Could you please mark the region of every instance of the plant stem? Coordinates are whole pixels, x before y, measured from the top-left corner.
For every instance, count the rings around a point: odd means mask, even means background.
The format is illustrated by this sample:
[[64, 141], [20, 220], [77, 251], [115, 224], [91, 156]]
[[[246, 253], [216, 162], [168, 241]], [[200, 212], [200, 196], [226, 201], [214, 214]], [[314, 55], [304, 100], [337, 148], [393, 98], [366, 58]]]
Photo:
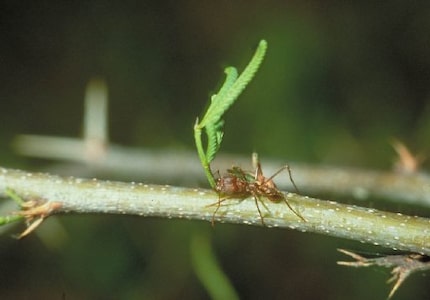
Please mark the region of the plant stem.
[[209, 183], [212, 188], [214, 188], [216, 184], [215, 179], [210, 168], [210, 165], [205, 153], [203, 149], [201, 138], [202, 129], [200, 128], [198, 122], [198, 118], [194, 127], [194, 135], [196, 146], [197, 152], [199, 157], [205, 173]]
[[[60, 207], [54, 213], [91, 213], [124, 214], [170, 218], [181, 218], [211, 221], [215, 207], [210, 205], [217, 202], [219, 196], [211, 190], [132, 183], [117, 182], [65, 177], [0, 168], [0, 196], [6, 196], [6, 189], [9, 188], [25, 199], [42, 199], [48, 202], [60, 203]], [[308, 222], [303, 222], [292, 213], [284, 203], [265, 202], [269, 211], [263, 211], [265, 222], [269, 227], [289, 228], [307, 232], [321, 233], [332, 236], [350, 239], [388, 248], [430, 255], [430, 219], [410, 216], [315, 199], [294, 194], [287, 193], [287, 200]], [[222, 222], [254, 225], [261, 226], [261, 221], [253, 199], [226, 201], [226, 205], [221, 206], [215, 219]]]

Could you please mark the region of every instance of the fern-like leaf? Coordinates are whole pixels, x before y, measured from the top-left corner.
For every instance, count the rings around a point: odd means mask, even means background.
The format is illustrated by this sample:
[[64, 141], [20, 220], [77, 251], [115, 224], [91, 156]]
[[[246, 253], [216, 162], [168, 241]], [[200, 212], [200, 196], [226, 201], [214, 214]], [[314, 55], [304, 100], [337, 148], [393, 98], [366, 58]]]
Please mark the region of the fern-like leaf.
[[[257, 49], [253, 57], [240, 76], [234, 67], [225, 68], [226, 78], [219, 92], [211, 97], [211, 102], [208, 109], [201, 122], [197, 119], [194, 128], [195, 141], [198, 154], [207, 177], [210, 184], [214, 189], [215, 186], [215, 180], [210, 168], [210, 163], [214, 158], [220, 147], [223, 136], [223, 127], [224, 121], [221, 119], [224, 114], [234, 102], [252, 79], [257, 71], [265, 55], [267, 48], [267, 41], [261, 40]], [[207, 136], [207, 144], [206, 151], [204, 151], [201, 139], [201, 132], [204, 128]]]
[[211, 104], [208, 109], [200, 124], [203, 127], [208, 126], [208, 124], [213, 124], [218, 122], [221, 118], [223, 113], [218, 113], [216, 108], [220, 106], [220, 105], [224, 100], [225, 96], [229, 91], [236, 81], [238, 77], [237, 69], [233, 67], [227, 67], [224, 71], [226, 75], [226, 78], [219, 92], [211, 97]]
[[203, 127], [208, 124], [217, 122], [236, 100], [254, 76], [258, 69], [265, 55], [267, 48], [267, 42], [263, 39], [259, 44], [259, 45], [252, 59], [239, 77], [232, 84], [232, 80], [237, 76], [236, 68], [231, 67], [224, 69], [227, 76], [226, 80], [219, 93], [216, 95], [211, 104], [201, 123]]
[[206, 159], [208, 163], [211, 163], [219, 149], [221, 145], [223, 134], [222, 128], [224, 124], [224, 120], [218, 120], [218, 123], [212, 125], [208, 125], [205, 127], [207, 135], [208, 140], [208, 144], [206, 152]]

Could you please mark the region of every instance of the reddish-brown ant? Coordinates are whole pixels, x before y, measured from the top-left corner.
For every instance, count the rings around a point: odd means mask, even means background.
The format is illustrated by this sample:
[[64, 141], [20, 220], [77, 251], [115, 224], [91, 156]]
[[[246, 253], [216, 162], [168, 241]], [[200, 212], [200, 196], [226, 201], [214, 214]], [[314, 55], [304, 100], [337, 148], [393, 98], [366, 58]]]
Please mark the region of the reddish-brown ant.
[[262, 169], [260, 164], [254, 155], [255, 174], [247, 172], [236, 166], [227, 170], [227, 174], [217, 179], [215, 189], [219, 196], [216, 209], [212, 218], [212, 225], [214, 225], [215, 216], [221, 205], [221, 203], [229, 199], [234, 198], [244, 199], [250, 196], [253, 196], [262, 224], [265, 225], [264, 218], [260, 210], [259, 201], [264, 205], [264, 202], [262, 202], [261, 197], [265, 197], [270, 201], [277, 203], [283, 201], [295, 215], [305, 222], [307, 221], [295, 210], [291, 206], [288, 202], [285, 196], [277, 187], [273, 181], [273, 178], [286, 169], [288, 171], [290, 179], [294, 187], [298, 190], [292, 178], [290, 167], [286, 165], [281, 168], [270, 177], [266, 178], [263, 174]]

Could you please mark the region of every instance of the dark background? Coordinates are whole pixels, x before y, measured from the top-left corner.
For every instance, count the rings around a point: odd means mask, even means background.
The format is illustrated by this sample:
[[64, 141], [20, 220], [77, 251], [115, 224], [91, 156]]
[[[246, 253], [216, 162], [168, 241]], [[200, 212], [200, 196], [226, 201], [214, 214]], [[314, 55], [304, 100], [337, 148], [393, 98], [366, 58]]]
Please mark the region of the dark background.
[[[255, 79], [226, 117], [226, 134], [221, 151], [246, 155], [256, 150], [263, 156], [293, 161], [382, 169], [390, 168], [395, 157], [389, 142], [394, 136], [424, 154], [430, 146], [429, 90], [430, 76], [430, 6], [427, 1], [375, 3], [371, 1], [348, 3], [340, 1], [57, 1], [3, 1], [0, 5], [0, 151], [1, 165], [35, 171], [45, 169], [51, 162], [21, 158], [9, 146], [16, 135], [25, 133], [76, 137], [80, 136], [85, 86], [91, 78], [102, 77], [108, 82], [110, 103], [110, 138], [115, 143], [138, 148], [194, 151], [192, 124], [224, 78], [223, 68], [231, 64], [243, 70], [261, 37], [270, 43], [266, 59]], [[384, 283], [391, 276], [386, 269], [353, 269], [337, 266], [335, 262], [346, 258], [336, 252], [336, 248], [367, 249], [364, 245], [337, 239], [291, 231], [218, 224], [213, 230], [207, 222], [149, 219], [121, 216], [60, 216], [46, 222], [41, 228], [48, 227], [50, 222], [61, 222], [64, 231], [60, 240], [48, 243], [35, 234], [19, 242], [4, 233], [0, 239], [0, 297], [4, 299], [206, 299], [208, 295], [191, 268], [189, 248], [191, 238], [197, 231], [210, 235], [222, 267], [243, 299], [386, 299], [390, 287]], [[393, 299], [428, 299], [430, 295], [426, 274], [417, 274], [405, 282]], [[175, 184], [175, 182], [155, 182], [148, 178], [136, 178], [135, 181]]]

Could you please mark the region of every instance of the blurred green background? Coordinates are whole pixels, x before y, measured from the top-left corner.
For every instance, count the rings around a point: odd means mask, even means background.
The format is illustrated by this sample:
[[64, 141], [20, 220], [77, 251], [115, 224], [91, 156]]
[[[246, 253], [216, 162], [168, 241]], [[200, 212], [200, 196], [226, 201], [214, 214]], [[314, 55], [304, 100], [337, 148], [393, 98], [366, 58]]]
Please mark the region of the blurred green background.
[[[385, 169], [390, 168], [395, 156], [389, 142], [394, 136], [424, 154], [430, 146], [430, 107], [428, 86], [430, 82], [430, 4], [426, 1], [406, 2], [278, 1], [48, 1], [3, 1], [0, 5], [0, 97], [1, 101], [0, 156], [2, 166], [38, 171], [45, 169], [51, 162], [19, 157], [9, 145], [17, 133], [80, 136], [85, 85], [93, 77], [105, 78], [109, 87], [110, 109], [110, 138], [115, 143], [137, 148], [194, 150], [192, 127], [196, 116], [201, 114], [211, 94], [224, 79], [223, 68], [230, 64], [241, 70], [249, 60], [259, 40], [263, 37], [270, 43], [266, 59], [255, 79], [226, 117], [226, 133], [221, 151], [246, 155], [255, 150], [262, 156], [291, 161]], [[62, 216], [47, 220], [40, 229], [49, 228], [49, 223], [59, 221], [63, 227], [61, 242], [48, 244], [35, 233], [19, 242], [4, 233], [0, 238], [0, 298], [5, 299], [204, 299], [210, 298], [193, 271], [190, 256], [190, 241], [195, 234], [209, 235], [221, 265], [242, 299], [385, 299], [390, 288], [385, 282], [390, 276], [388, 269], [353, 269], [337, 266], [336, 261], [349, 259], [336, 252], [336, 248], [370, 251], [381, 251], [353, 242], [287, 230], [269, 230], [261, 228], [218, 224], [213, 230], [207, 222], [150, 219], [122, 216]], [[428, 276], [417, 274], [408, 279], [393, 299], [430, 299]], [[135, 181], [166, 184], [178, 184], [174, 182], [155, 182], [149, 178], [135, 178]]]

